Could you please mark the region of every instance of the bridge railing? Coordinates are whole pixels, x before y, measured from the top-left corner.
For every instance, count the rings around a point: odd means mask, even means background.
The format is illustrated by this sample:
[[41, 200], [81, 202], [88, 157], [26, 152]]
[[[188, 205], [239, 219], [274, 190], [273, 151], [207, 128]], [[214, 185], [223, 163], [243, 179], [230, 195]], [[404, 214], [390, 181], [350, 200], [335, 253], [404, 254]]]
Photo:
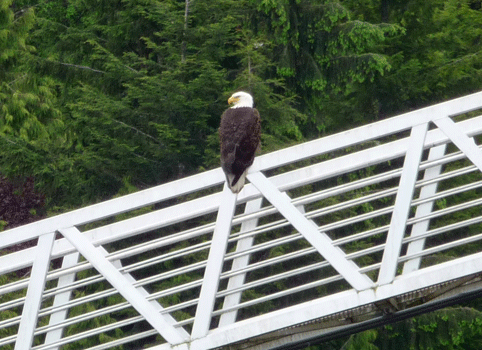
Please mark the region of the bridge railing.
[[149, 345], [160, 350], [172, 347], [202, 349], [221, 347], [334, 315], [339, 321], [373, 310], [373, 305], [387, 300], [406, 306], [435, 287], [482, 272], [482, 154], [479, 147], [482, 131], [482, 93], [478, 93], [257, 157], [248, 177], [249, 182], [237, 197], [224, 187], [224, 175], [219, 168], [0, 233], [0, 348], [31, 349], [134, 349]]

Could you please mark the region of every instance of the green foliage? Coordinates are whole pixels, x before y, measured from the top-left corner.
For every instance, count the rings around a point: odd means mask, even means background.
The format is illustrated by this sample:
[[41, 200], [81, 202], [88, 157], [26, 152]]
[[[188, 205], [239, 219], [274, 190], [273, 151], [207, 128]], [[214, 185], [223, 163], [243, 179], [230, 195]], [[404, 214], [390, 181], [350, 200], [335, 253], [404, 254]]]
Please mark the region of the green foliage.
[[[467, 307], [458, 307], [456, 308], [448, 308], [421, 315], [421, 316], [376, 329], [366, 331], [352, 335], [346, 342], [341, 349], [346, 350], [361, 350], [394, 349], [427, 350], [474, 350], [479, 349], [482, 343], [482, 316], [481, 312]], [[316, 349], [323, 349], [322, 345]]]
[[[198, 0], [189, 2], [169, 0], [70, 0], [3, 0], [0, 6], [0, 181], [33, 179], [28, 188], [31, 193], [43, 192], [48, 212], [60, 211], [131, 192], [219, 165], [218, 125], [228, 97], [235, 90], [246, 90], [252, 93], [262, 118], [262, 151], [267, 152], [311, 138], [360, 125], [404, 111], [481, 89], [481, 2], [465, 0], [385, 0], [315, 0]], [[451, 310], [426, 319], [422, 318], [392, 327], [393, 331], [377, 330], [353, 336], [343, 346], [347, 349], [376, 349], [397, 348], [412, 344], [415, 349], [466, 348], [479, 343], [479, 314]], [[318, 219], [320, 224], [376, 210], [371, 204], [362, 204]], [[290, 288], [297, 281], [281, 281], [276, 285], [257, 289], [243, 295], [244, 300]], [[343, 247], [348, 253], [380, 244], [381, 237], [371, 237], [365, 241], [347, 244]], [[202, 278], [197, 271], [154, 287], [163, 289]], [[245, 310], [245, 317], [280, 307], [276, 300]], [[41, 204], [19, 213], [31, 220], [44, 214]], [[115, 332], [87, 340], [81, 348], [106, 341], [121, 334]], [[273, 257], [304, 246], [281, 246], [263, 253]], [[93, 321], [97, 325], [108, 324], [127, 315], [116, 314]], [[381, 224], [385, 217], [355, 224], [366, 230]], [[354, 180], [365, 175], [354, 173], [346, 178], [331, 179], [332, 186]], [[162, 300], [167, 306], [190, 296], [180, 293]], [[362, 193], [378, 189], [371, 186], [349, 194], [355, 198]], [[455, 204], [457, 199], [437, 201], [440, 208]], [[0, 217], [0, 230], [13, 222], [11, 218]], [[87, 312], [100, 306], [93, 303], [73, 312]], [[94, 325], [87, 323], [78, 328], [69, 328], [70, 335]], [[364, 266], [374, 263], [369, 256], [355, 263]], [[264, 273], [275, 274], [292, 266], [280, 266]], [[336, 204], [342, 198], [331, 198], [317, 205]], [[450, 254], [469, 253], [474, 246], [466, 251], [453, 250]], [[475, 228], [453, 234], [470, 235]], [[178, 312], [178, 319], [188, 318], [190, 314]], [[197, 261], [205, 257], [200, 254], [188, 258]], [[445, 333], [434, 341], [429, 335]], [[450, 255], [442, 254], [437, 259], [449, 259]], [[342, 238], [348, 232], [333, 233]], [[279, 236], [291, 233], [280, 229]], [[476, 190], [466, 196], [479, 196]], [[295, 298], [308, 297], [301, 293]]]
[[378, 331], [374, 329], [363, 332], [350, 336], [349, 340], [344, 344], [343, 349], [346, 350], [379, 350], [380, 348], [375, 345], [374, 342], [378, 336]]
[[333, 114], [330, 105], [340, 114], [340, 103], [357, 85], [366, 82], [371, 83], [377, 76], [385, 74], [390, 68], [388, 58], [381, 52], [380, 45], [388, 38], [399, 34], [403, 30], [397, 25], [380, 25], [352, 19], [348, 9], [337, 1], [297, 1], [288, 0], [274, 2], [270, 1], [252, 2], [256, 4], [260, 12], [257, 26], [271, 34], [267, 37], [273, 42], [273, 56], [278, 74], [286, 79], [289, 88], [302, 97], [299, 108], [310, 117], [304, 120], [303, 131], [309, 137], [317, 136], [328, 129], [339, 128], [337, 121], [329, 116]]
[[135, 1], [89, 1], [32, 0], [20, 2], [2, 2], [0, 21], [0, 76], [0, 143], [4, 151], [0, 158], [0, 171], [9, 177], [33, 175], [51, 205], [74, 206], [111, 197], [121, 189], [126, 178], [138, 189], [219, 165], [217, 130], [220, 115], [227, 106], [224, 101], [233, 91], [243, 89], [252, 92], [262, 116], [264, 153], [324, 133], [349, 128], [418, 105], [472, 91], [479, 86], [480, 9], [469, 1], [435, 0], [428, 1], [412, 0], [405, 5], [398, 1], [297, 1], [202, 1], [189, 2], [141, 0]]
[[[482, 324], [481, 313], [473, 309], [461, 307], [459, 308], [449, 308], [426, 314], [418, 317], [412, 321], [404, 321], [411, 324], [410, 332], [414, 335], [409, 335], [411, 340], [407, 339], [413, 348], [423, 350], [452, 349], [466, 350], [479, 348], [482, 341], [482, 333], [480, 325]], [[399, 333], [401, 337], [404, 333]]]
[[62, 128], [61, 116], [59, 110], [55, 106], [55, 82], [48, 77], [41, 77], [30, 75], [27, 67], [32, 64], [31, 53], [36, 50], [26, 43], [29, 32], [34, 25], [35, 17], [33, 9], [29, 8], [14, 14], [10, 6], [12, 1], [3, 1], [0, 10], [0, 107], [0, 136], [12, 136], [41, 143], [45, 142], [50, 133], [54, 133]]
[[276, 77], [268, 78], [274, 66], [269, 57], [273, 44], [265, 37], [259, 35], [255, 36], [251, 31], [241, 31], [236, 43], [237, 49], [232, 54], [240, 60], [240, 70], [234, 81], [234, 85], [251, 93], [256, 97], [256, 107], [262, 116], [263, 140], [262, 138], [263, 150], [272, 151], [293, 141], [300, 141], [302, 136], [299, 126], [305, 120], [305, 116], [293, 107], [295, 97], [287, 89], [283, 79]]
[[[13, 64], [18, 57], [21, 51], [29, 51], [33, 48], [26, 44], [26, 39], [33, 24], [34, 18], [33, 9], [27, 9], [16, 14], [12, 8], [13, 0], [4, 0], [0, 5], [0, 64], [4, 65], [6, 64], [10, 66]], [[1, 69], [2, 78], [4, 78], [5, 70]]]
[[239, 30], [240, 25], [247, 26], [245, 2], [227, 0], [216, 4], [206, 1], [190, 2], [186, 18], [184, 3], [172, 1], [77, 1], [41, 1], [35, 2], [37, 17], [24, 33], [32, 49], [22, 56], [23, 76], [11, 75], [16, 90], [4, 96], [3, 111], [5, 116], [0, 121], [1, 147], [6, 151], [0, 158], [1, 172], [9, 176], [34, 176], [38, 185], [46, 195], [49, 205], [74, 206], [111, 197], [121, 189], [127, 178], [134, 187], [146, 187], [193, 173], [201, 169], [218, 165], [217, 130], [221, 113], [227, 106], [226, 99], [234, 90], [245, 89], [252, 91], [263, 118], [263, 145], [265, 150], [274, 150], [284, 144], [303, 139], [299, 126], [305, 117], [294, 107], [294, 95], [285, 89], [282, 79], [270, 75], [273, 66], [268, 55], [271, 45], [259, 36], [255, 37], [249, 29]]
[[412, 0], [407, 2], [393, 1], [365, 1], [368, 6], [360, 6], [359, 1], [347, 1], [347, 6], [354, 11], [357, 17], [377, 21], [384, 20], [403, 28], [403, 35], [393, 37], [383, 49], [392, 68], [386, 75], [375, 77], [374, 84], [369, 88], [366, 84], [362, 90], [357, 90], [358, 94], [371, 103], [376, 103], [375, 118], [391, 115], [479, 90], [481, 78], [480, 54], [481, 50], [480, 33], [481, 9], [476, 2], [468, 0], [461, 1], [443, 0]]

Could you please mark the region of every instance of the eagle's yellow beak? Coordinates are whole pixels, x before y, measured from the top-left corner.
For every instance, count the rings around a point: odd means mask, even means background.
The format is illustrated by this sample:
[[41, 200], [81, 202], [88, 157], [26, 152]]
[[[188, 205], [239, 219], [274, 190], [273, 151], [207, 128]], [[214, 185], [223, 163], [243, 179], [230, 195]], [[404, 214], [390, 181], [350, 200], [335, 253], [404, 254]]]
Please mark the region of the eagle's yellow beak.
[[231, 96], [228, 100], [228, 104], [232, 104], [238, 101], [240, 99], [237, 97], [233, 97]]

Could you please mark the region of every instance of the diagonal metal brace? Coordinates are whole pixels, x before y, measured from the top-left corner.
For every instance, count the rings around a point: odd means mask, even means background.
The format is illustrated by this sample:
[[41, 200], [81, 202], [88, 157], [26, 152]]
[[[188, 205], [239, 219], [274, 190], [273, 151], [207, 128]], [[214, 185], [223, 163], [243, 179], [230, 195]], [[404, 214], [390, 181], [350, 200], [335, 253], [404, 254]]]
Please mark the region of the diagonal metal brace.
[[317, 226], [306, 218], [291, 202], [288, 196], [282, 193], [260, 172], [248, 173], [248, 179], [279, 211], [318, 251], [346, 280], [354, 288], [359, 291], [371, 288], [374, 284], [367, 276], [360, 273], [356, 264], [346, 258], [346, 256], [341, 249], [333, 246], [332, 241], [326, 234], [319, 232]]
[[20, 322], [17, 339], [15, 346], [15, 350], [26, 350], [31, 349], [34, 333], [38, 319], [38, 315], [42, 300], [43, 291], [45, 286], [46, 278], [49, 267], [51, 250], [55, 239], [55, 231], [41, 236], [40, 235], [36, 250], [36, 256], [32, 267], [30, 283], [28, 288]]
[[225, 184], [219, 209], [215, 228], [210, 249], [200, 294], [199, 301], [196, 311], [191, 338], [195, 339], [203, 337], [208, 333], [217, 292], [228, 242], [228, 238], [230, 234], [232, 221], [236, 206], [237, 194], [233, 194], [227, 185]]
[[81, 233], [76, 227], [65, 228], [58, 231], [68, 240], [107, 280], [151, 325], [165, 340], [171, 344], [178, 344], [189, 341], [188, 337], [184, 336], [169, 323], [163, 316], [153, 309], [149, 302], [115, 267], [111, 262], [107, 260], [101, 252], [85, 237]]
[[476, 165], [481, 172], [482, 170], [482, 153], [476, 144], [475, 145], [474, 139], [469, 137], [457, 123], [454, 123], [452, 119], [448, 117], [440, 119], [434, 120], [434, 122], [451, 141]]
[[419, 167], [422, 156], [425, 138], [428, 128], [428, 122], [412, 127], [410, 139], [411, 141], [406, 153], [396, 197], [384, 251], [377, 284], [382, 285], [392, 283], [395, 277], [398, 261], [402, 246], [402, 242], [406, 227], [406, 225], [409, 214]]

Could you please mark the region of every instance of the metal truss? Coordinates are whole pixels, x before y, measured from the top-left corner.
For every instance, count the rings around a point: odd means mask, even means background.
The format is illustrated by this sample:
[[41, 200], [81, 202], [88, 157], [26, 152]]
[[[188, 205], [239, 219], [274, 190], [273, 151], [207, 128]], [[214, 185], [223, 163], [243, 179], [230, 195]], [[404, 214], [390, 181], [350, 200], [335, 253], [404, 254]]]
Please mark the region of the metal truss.
[[94, 350], [109, 349], [123, 345], [133, 348], [150, 345], [150, 349], [268, 349], [310, 338], [337, 328], [364, 322], [469, 289], [478, 291], [482, 266], [482, 154], [479, 146], [482, 132], [482, 92], [453, 100], [258, 157], [247, 175], [249, 182], [238, 196], [225, 187], [221, 169], [216, 169], [6, 231], [0, 233], [0, 347], [41, 350], [60, 349], [69, 344]]

